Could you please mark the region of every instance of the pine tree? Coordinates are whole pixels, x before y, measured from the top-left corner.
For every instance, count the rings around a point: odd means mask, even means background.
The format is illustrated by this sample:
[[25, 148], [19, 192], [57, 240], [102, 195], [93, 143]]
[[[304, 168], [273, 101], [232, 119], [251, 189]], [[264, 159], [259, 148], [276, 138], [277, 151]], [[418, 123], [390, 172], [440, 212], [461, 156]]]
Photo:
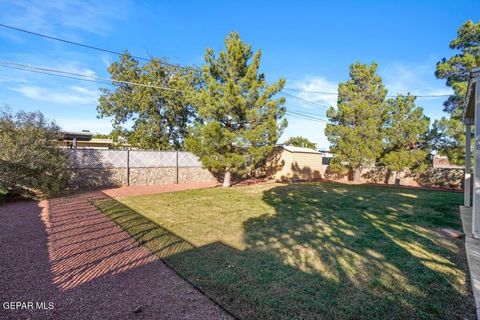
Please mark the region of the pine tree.
[[232, 32], [225, 39], [226, 50], [220, 52], [217, 58], [212, 49], [207, 49], [201, 77], [202, 83], [195, 96], [194, 104], [198, 112], [199, 119], [186, 142], [189, 150], [198, 155], [205, 167], [217, 173], [224, 175], [224, 186], [230, 186], [232, 174], [242, 175], [262, 164], [271, 153], [276, 142], [286, 124], [286, 119], [281, 120], [285, 113], [284, 98], [273, 98], [283, 87], [286, 81], [282, 79], [271, 85], [266, 84], [265, 74], [259, 72], [261, 54], [260, 50], [253, 54], [251, 46], [244, 43], [236, 32]]
[[396, 98], [387, 100], [386, 106], [387, 110], [384, 134], [385, 132], [385, 153], [382, 159], [383, 164], [389, 169], [396, 172], [396, 182], [398, 185], [400, 173], [404, 170], [421, 167], [425, 162], [427, 156], [427, 152], [421, 149], [422, 143], [422, 138], [426, 135], [429, 125], [429, 120], [423, 113], [423, 109], [415, 105], [415, 97], [410, 95], [398, 95]]
[[350, 66], [350, 79], [339, 85], [337, 111], [332, 107], [326, 112], [330, 122], [326, 127], [325, 134], [332, 145], [330, 149], [334, 154], [331, 164], [332, 168], [342, 169], [347, 168], [353, 176], [354, 182], [358, 180], [362, 168], [374, 164], [381, 154], [383, 149], [383, 135], [382, 130], [385, 114], [385, 99], [387, 92], [380, 76], [376, 75], [377, 64], [366, 65], [359, 63], [355, 63]]
[[460, 115], [464, 105], [464, 98], [466, 94], [468, 82], [471, 70], [476, 67], [480, 66], [480, 22], [476, 23], [469, 20], [460, 27], [457, 33], [457, 38], [451, 41], [450, 48], [454, 50], [458, 50], [458, 53], [448, 59], [444, 58], [437, 63], [435, 75], [440, 79], [445, 79], [447, 85], [451, 87], [454, 91], [454, 95], [450, 96], [444, 103], [444, 111], [451, 113], [455, 115]]
[[442, 117], [442, 119], [435, 121], [430, 136], [432, 137], [431, 146], [441, 154], [448, 156], [452, 163], [460, 164], [464, 164], [465, 150], [465, 135], [463, 126], [461, 120], [464, 103], [464, 98], [466, 94], [469, 76], [472, 69], [480, 66], [480, 22], [475, 23], [471, 21], [466, 21], [459, 29], [457, 33], [457, 38], [451, 41], [450, 48], [458, 52], [448, 59], [444, 58], [437, 64], [435, 74], [437, 78], [446, 80], [446, 84], [453, 89], [454, 94], [447, 99], [444, 103], [444, 111], [450, 113], [450, 118]]

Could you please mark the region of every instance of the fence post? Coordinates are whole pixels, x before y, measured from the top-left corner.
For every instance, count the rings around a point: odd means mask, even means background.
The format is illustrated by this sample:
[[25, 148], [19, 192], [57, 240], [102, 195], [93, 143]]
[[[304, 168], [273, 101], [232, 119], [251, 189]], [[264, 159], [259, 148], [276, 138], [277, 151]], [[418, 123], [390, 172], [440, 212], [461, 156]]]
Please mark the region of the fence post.
[[126, 174], [127, 186], [131, 185], [130, 184], [130, 156], [129, 152], [130, 154], [130, 149], [127, 149], [127, 163]]
[[176, 162], [177, 171], [176, 169], [177, 172], [176, 173], [177, 176], [175, 180], [175, 183], [178, 183], [178, 149], [177, 151], [177, 155], [175, 160]]

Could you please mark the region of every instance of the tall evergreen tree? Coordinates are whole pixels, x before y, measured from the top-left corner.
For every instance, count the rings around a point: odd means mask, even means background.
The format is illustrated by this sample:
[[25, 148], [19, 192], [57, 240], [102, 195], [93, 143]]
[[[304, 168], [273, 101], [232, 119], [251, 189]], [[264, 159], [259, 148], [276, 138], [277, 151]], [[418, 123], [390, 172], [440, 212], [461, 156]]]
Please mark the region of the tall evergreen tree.
[[[112, 82], [114, 89], [103, 88], [97, 109], [100, 117], [113, 117], [112, 123], [115, 128], [122, 129], [118, 127], [128, 121], [133, 121], [132, 129], [124, 130], [131, 144], [144, 148], [165, 150], [182, 148], [189, 124], [194, 117], [194, 110], [190, 103], [189, 94], [195, 85], [196, 73], [190, 69], [181, 69], [164, 64], [160, 59], [154, 59], [142, 65], [127, 52], [121, 56], [119, 63], [115, 62], [110, 65], [108, 70], [111, 75], [112, 80], [139, 83], [145, 85], [142, 86], [116, 82]], [[151, 86], [163, 87], [167, 89], [159, 89]]]
[[330, 149], [335, 154], [330, 165], [334, 168], [349, 168], [354, 180], [357, 181], [362, 167], [372, 165], [381, 154], [383, 147], [382, 127], [384, 122], [385, 112], [385, 99], [387, 92], [381, 78], [376, 72], [377, 64], [366, 65], [359, 63], [355, 63], [350, 66], [350, 79], [339, 85], [337, 111], [332, 107], [326, 112], [330, 122], [326, 127], [325, 134], [332, 145]]
[[418, 167], [425, 163], [427, 152], [422, 149], [422, 140], [425, 136], [428, 130], [429, 124], [429, 120], [423, 113], [423, 109], [415, 105], [415, 97], [410, 95], [398, 95], [396, 98], [387, 100], [386, 107], [386, 118], [384, 131], [385, 135], [385, 153], [382, 159], [383, 164], [389, 169], [396, 172], [397, 178], [396, 182], [398, 183], [399, 175], [403, 170]]
[[217, 58], [212, 49], [206, 49], [205, 63], [202, 69], [202, 86], [196, 94], [195, 105], [198, 110], [199, 119], [187, 141], [187, 148], [199, 156], [204, 166], [217, 173], [224, 174], [224, 186], [231, 186], [231, 174], [242, 174], [262, 164], [271, 153], [276, 142], [286, 124], [286, 120], [282, 118], [285, 112], [285, 98], [273, 98], [283, 87], [286, 81], [282, 79], [271, 85], [266, 84], [265, 74], [259, 72], [261, 54], [260, 50], [253, 54], [251, 46], [244, 43], [236, 32], [232, 32], [225, 39], [226, 50], [220, 52]]
[[472, 69], [480, 66], [480, 22], [475, 23], [471, 21], [466, 21], [459, 29], [457, 33], [457, 38], [451, 41], [450, 48], [457, 51], [458, 53], [448, 59], [444, 58], [437, 64], [435, 74], [437, 78], [446, 80], [446, 84], [453, 89], [454, 95], [450, 96], [444, 103], [444, 111], [450, 113], [450, 118], [443, 117], [442, 119], [435, 121], [430, 136], [435, 137], [432, 140], [432, 147], [444, 155], [447, 155], [453, 163], [464, 164], [465, 139], [461, 119], [468, 82], [469, 76]]
[[480, 66], [480, 22], [476, 23], [469, 20], [460, 27], [457, 33], [457, 38], [451, 41], [450, 48], [459, 52], [448, 59], [444, 58], [437, 63], [435, 75], [440, 79], [445, 79], [447, 85], [453, 89], [454, 95], [449, 97], [444, 103], [444, 110], [457, 116], [456, 110], [463, 111], [464, 102], [470, 73], [473, 68]]

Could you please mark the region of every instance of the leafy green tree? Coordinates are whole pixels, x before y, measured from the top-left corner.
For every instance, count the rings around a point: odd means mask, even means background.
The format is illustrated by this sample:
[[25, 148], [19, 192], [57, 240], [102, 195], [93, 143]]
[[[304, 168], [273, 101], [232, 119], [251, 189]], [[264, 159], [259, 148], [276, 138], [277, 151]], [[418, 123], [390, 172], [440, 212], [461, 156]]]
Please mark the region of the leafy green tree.
[[109, 134], [95, 133], [93, 136], [94, 139], [107, 139], [111, 138], [111, 135]]
[[310, 141], [306, 138], [304, 137], [299, 136], [295, 137], [291, 137], [283, 143], [286, 145], [290, 145], [298, 147], [303, 147], [312, 149], [316, 149], [316, 144]]
[[415, 97], [410, 95], [399, 95], [393, 99], [388, 99], [386, 105], [387, 111], [384, 131], [385, 135], [385, 148], [384, 155], [382, 159], [383, 164], [390, 170], [395, 171], [397, 176], [396, 183], [399, 183], [399, 176], [402, 171], [406, 169], [412, 169], [424, 166], [428, 153], [420, 148], [423, 146], [422, 141], [428, 131], [429, 125], [429, 119], [423, 113], [423, 109], [415, 105]]
[[282, 118], [285, 112], [284, 104], [285, 98], [274, 99], [275, 95], [284, 87], [286, 81], [282, 79], [273, 84], [267, 85], [264, 73], [259, 73], [261, 54], [260, 49], [254, 55], [250, 45], [243, 43], [237, 32], [231, 32], [225, 39], [226, 51], [221, 50], [217, 57], [212, 49], [207, 49], [201, 77], [202, 85], [198, 90], [195, 97], [195, 105], [198, 110], [199, 119], [187, 141], [187, 148], [200, 157], [204, 166], [216, 173], [224, 175], [224, 186], [230, 186], [232, 174], [242, 175], [264, 163], [267, 158], [271, 153], [276, 142], [286, 124], [286, 120]]
[[437, 137], [440, 132], [444, 135], [442, 138], [433, 140], [433, 143], [437, 141], [441, 144], [432, 143], [433, 148], [443, 155], [447, 155], [452, 163], [460, 164], [464, 163], [464, 158], [465, 138], [457, 139], [465, 134], [461, 123], [461, 119], [468, 82], [470, 73], [473, 68], [480, 66], [480, 22], [475, 23], [471, 21], [466, 21], [459, 29], [457, 33], [457, 38], [451, 41], [450, 48], [458, 52], [448, 59], [444, 58], [437, 64], [435, 74], [437, 78], [446, 80], [446, 84], [453, 89], [454, 95], [450, 96], [444, 103], [444, 111], [450, 113], [450, 119], [443, 118], [435, 123], [430, 136]]
[[64, 189], [67, 179], [67, 171], [68, 157], [67, 153], [56, 147], [55, 142], [60, 136], [60, 129], [55, 123], [48, 120], [39, 112], [19, 112], [13, 115], [7, 108], [0, 110], [0, 189], [6, 190], [8, 194], [16, 195], [23, 194], [42, 193], [47, 196], [57, 195]]
[[332, 107], [326, 112], [330, 122], [326, 127], [325, 134], [332, 145], [330, 149], [334, 154], [331, 164], [332, 169], [349, 169], [355, 181], [359, 179], [360, 172], [363, 167], [372, 165], [381, 155], [383, 148], [383, 135], [382, 128], [384, 123], [386, 110], [385, 105], [385, 99], [387, 92], [381, 78], [377, 73], [377, 64], [366, 65], [359, 63], [355, 63], [350, 66], [350, 79], [344, 83], [339, 84], [337, 110]]
[[[195, 111], [190, 102], [189, 97], [197, 78], [195, 73], [192, 69], [178, 68], [164, 64], [160, 59], [154, 59], [142, 65], [127, 52], [121, 56], [119, 62], [112, 63], [108, 68], [114, 89], [102, 88], [102, 92], [97, 109], [100, 117], [112, 117], [113, 126], [118, 127], [128, 121], [133, 121], [133, 127], [128, 132], [129, 143], [143, 148], [165, 150], [182, 148], [187, 133], [188, 127], [195, 115]], [[132, 85], [124, 82], [135, 82], [143, 85]], [[123, 83], [114, 81], [124, 81]]]

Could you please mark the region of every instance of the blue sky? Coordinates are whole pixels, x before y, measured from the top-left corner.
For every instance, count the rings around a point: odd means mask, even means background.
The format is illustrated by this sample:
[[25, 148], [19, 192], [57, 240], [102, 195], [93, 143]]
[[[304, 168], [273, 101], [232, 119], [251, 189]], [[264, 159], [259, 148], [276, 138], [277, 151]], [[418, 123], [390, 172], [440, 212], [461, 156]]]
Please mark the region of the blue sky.
[[[348, 79], [348, 65], [356, 61], [367, 63], [374, 61], [379, 64], [379, 72], [391, 94], [409, 92], [420, 95], [437, 94], [449, 94], [451, 90], [433, 76], [436, 61], [455, 53], [447, 46], [464, 20], [480, 20], [480, 1], [265, 1], [261, 3], [257, 1], [138, 1], [8, 1], [0, 0], [0, 22], [9, 25], [118, 51], [128, 48], [134, 55], [166, 57], [172, 63], [201, 65], [205, 48], [222, 49], [225, 35], [232, 30], [238, 31], [244, 40], [263, 52], [262, 69], [270, 82], [282, 77], [287, 79], [287, 87], [305, 90], [336, 92], [338, 83]], [[0, 67], [0, 104], [7, 104], [14, 110], [40, 110], [50, 118], [54, 119], [66, 130], [88, 130], [107, 133], [111, 130], [110, 119], [97, 119], [98, 84], [29, 73]], [[101, 76], [108, 76], [106, 68], [117, 56], [60, 43], [0, 28], [0, 60], [15, 62]], [[280, 141], [294, 135], [304, 135], [325, 149], [328, 145], [322, 123], [288, 115], [289, 125]], [[441, 118], [443, 98], [424, 98], [416, 101], [432, 119]], [[323, 110], [290, 98], [287, 102], [288, 110], [324, 116]], [[291, 92], [305, 99], [335, 106], [336, 96]]]

